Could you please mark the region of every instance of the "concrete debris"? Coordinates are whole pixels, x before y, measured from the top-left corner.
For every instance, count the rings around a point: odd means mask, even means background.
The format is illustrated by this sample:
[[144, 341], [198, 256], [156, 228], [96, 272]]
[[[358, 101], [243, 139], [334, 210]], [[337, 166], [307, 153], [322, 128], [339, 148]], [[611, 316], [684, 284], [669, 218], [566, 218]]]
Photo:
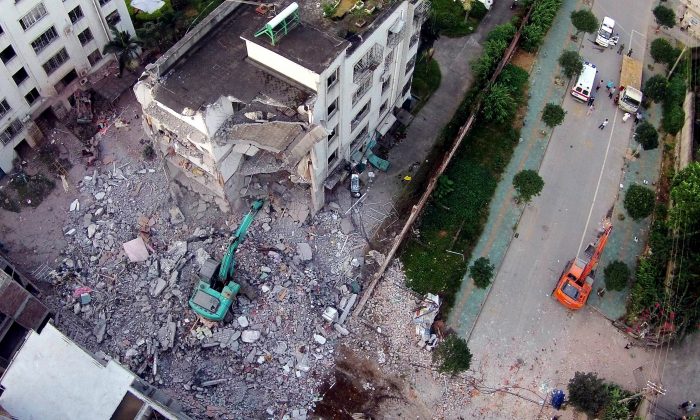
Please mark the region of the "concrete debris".
[[301, 243], [297, 243], [297, 254], [300, 260], [303, 261], [310, 261], [312, 258], [312, 249], [311, 247], [308, 243], [305, 242]]
[[416, 327], [416, 333], [420, 339], [419, 346], [431, 350], [437, 345], [437, 336], [433, 331], [433, 324], [440, 307], [440, 300], [438, 296], [433, 294], [427, 293], [420, 306], [414, 312], [413, 321]]
[[74, 211], [79, 211], [80, 209], [80, 204], [78, 199], [75, 199], [70, 205], [69, 211], [73, 212]]
[[[66, 245], [49, 278], [57, 292], [49, 297], [50, 304], [61, 310], [60, 328], [89, 350], [108, 354], [182, 403], [188, 414], [197, 417], [206, 412], [217, 412], [216, 418], [236, 419], [271, 411], [278, 418], [290, 418], [293, 407], [302, 418], [311, 407], [335, 362], [337, 345], [358, 335], [359, 328], [337, 324], [342, 319], [348, 325], [362, 282], [352, 261], [363, 262], [366, 243], [361, 235], [346, 233], [350, 220], [340, 216], [341, 205], [332, 205], [313, 216], [289, 190], [297, 187], [279, 186], [251, 226], [245, 241], [236, 252], [236, 273], [233, 280], [258, 293], [253, 300], [241, 292], [233, 302], [231, 322], [205, 322], [194, 313], [187, 302], [194, 286], [201, 277], [216, 278], [222, 257], [243, 214], [220, 214], [214, 197], [192, 196], [186, 187], [169, 184], [163, 171], [151, 171], [140, 162], [115, 162], [98, 169], [75, 185], [79, 202], [65, 214], [66, 222], [61, 228]], [[264, 192], [263, 180], [251, 180], [249, 189]], [[85, 297], [73, 293], [77, 284], [90, 288]], [[227, 407], [220, 411], [208, 407]]]
[[245, 343], [253, 343], [257, 341], [260, 337], [261, 335], [260, 331], [252, 330], [246, 330], [242, 332], [241, 336], [241, 340]]
[[185, 217], [181, 211], [178, 207], [173, 207], [169, 209], [170, 218], [170, 222], [174, 225], [176, 225], [185, 221]]
[[122, 244], [125, 253], [129, 259], [130, 262], [143, 262], [147, 260], [149, 256], [148, 251], [144, 242], [141, 237], [137, 237], [137, 238]]

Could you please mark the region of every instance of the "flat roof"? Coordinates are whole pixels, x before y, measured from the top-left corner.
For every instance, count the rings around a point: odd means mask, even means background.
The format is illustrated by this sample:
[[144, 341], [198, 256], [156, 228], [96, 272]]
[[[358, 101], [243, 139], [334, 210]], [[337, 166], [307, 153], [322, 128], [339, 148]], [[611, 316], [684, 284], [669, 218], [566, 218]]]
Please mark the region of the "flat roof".
[[155, 99], [179, 113], [185, 108], [197, 110], [216, 101], [221, 95], [230, 96], [243, 103], [249, 103], [257, 97], [266, 97], [294, 109], [306, 100], [313, 91], [276, 75], [247, 58], [246, 46], [242, 36], [314, 71], [319, 71], [324, 68], [348, 45], [347, 41], [332, 37], [304, 22], [292, 30], [275, 47], [265, 41], [267, 37], [256, 38], [252, 35], [270, 19], [255, 12], [255, 6], [242, 4], [213, 28], [181, 58], [167, 72], [154, 89]]
[[24, 420], [70, 419], [85, 418], [109, 420], [119, 405], [134, 379], [132, 374], [111, 361], [105, 366], [69, 339], [49, 323], [45, 326], [40, 334], [32, 331], [8, 367], [0, 381], [5, 390], [0, 397], [0, 405], [14, 416]]

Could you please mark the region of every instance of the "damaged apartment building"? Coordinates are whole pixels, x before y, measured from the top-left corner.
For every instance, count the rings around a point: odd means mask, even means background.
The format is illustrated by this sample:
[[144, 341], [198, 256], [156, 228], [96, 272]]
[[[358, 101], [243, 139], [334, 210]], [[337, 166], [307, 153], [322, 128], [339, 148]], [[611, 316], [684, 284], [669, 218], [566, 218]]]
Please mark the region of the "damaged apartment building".
[[328, 3], [302, 0], [297, 2], [259, 4], [223, 3], [147, 69], [133, 89], [143, 108], [145, 128], [164, 157], [169, 176], [180, 185], [199, 193], [225, 210], [243, 205], [245, 197], [297, 195], [313, 213], [324, 206], [326, 190], [334, 188], [346, 172], [347, 163], [356, 164], [373, 157], [371, 149], [396, 121], [395, 113], [410, 97], [410, 87], [418, 49], [420, 29], [429, 12], [427, 0], [339, 0]]

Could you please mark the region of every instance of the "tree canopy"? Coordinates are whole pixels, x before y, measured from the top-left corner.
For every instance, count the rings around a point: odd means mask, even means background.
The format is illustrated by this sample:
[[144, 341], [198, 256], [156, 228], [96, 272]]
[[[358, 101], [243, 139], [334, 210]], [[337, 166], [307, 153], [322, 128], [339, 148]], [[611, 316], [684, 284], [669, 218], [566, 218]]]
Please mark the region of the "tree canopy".
[[675, 14], [673, 10], [663, 5], [659, 5], [653, 9], [653, 13], [655, 17], [658, 24], [670, 28], [674, 27], [676, 23], [676, 18]]
[[572, 23], [577, 30], [578, 33], [582, 32], [589, 33], [594, 33], [598, 29], [599, 23], [595, 15], [591, 11], [587, 9], [577, 10], [572, 12], [570, 16]]
[[635, 140], [642, 145], [644, 150], [650, 150], [655, 149], [658, 145], [658, 133], [654, 126], [647, 121], [643, 121], [637, 125], [635, 132]]
[[489, 259], [485, 257], [481, 257], [474, 261], [473, 265], [469, 269], [469, 273], [473, 280], [476, 286], [480, 288], [486, 288], [490, 283], [493, 276], [494, 265], [491, 264]]
[[607, 404], [609, 397], [606, 384], [594, 373], [588, 373], [576, 372], [574, 377], [570, 380], [568, 385], [569, 397], [569, 402], [576, 407], [590, 415], [595, 416]]
[[542, 121], [551, 128], [561, 124], [563, 121], [566, 113], [561, 106], [554, 103], [549, 103], [544, 106], [542, 117]]
[[700, 221], [700, 162], [694, 162], [676, 174], [673, 180], [671, 191], [671, 195], [674, 205], [670, 211], [670, 219], [672, 224], [676, 226], [680, 226], [684, 224], [692, 224], [697, 225]]
[[465, 340], [455, 334], [451, 334], [442, 342], [437, 346], [433, 354], [433, 361], [439, 363], [438, 371], [454, 375], [465, 371], [469, 369], [471, 363], [472, 355]]
[[629, 215], [636, 220], [642, 219], [648, 217], [653, 211], [655, 198], [654, 191], [642, 185], [632, 184], [626, 193], [623, 204]]
[[486, 95], [484, 101], [483, 113], [487, 120], [503, 124], [511, 120], [512, 117], [515, 113], [517, 105], [515, 100], [511, 94], [509, 88], [500, 83], [495, 83]]
[[112, 53], [116, 55], [119, 65], [119, 76], [121, 77], [123, 70], [127, 65], [129, 61], [138, 57], [138, 53], [142, 42], [131, 37], [131, 34], [125, 31], [120, 31], [115, 27], [111, 27], [112, 36], [112, 40], [107, 43], [103, 48], [103, 54], [108, 54]]
[[657, 103], [663, 100], [666, 95], [667, 88], [669, 83], [667, 79], [664, 75], [658, 74], [651, 77], [645, 82], [643, 90], [644, 95], [652, 100]]
[[580, 55], [577, 51], [567, 50], [563, 51], [558, 60], [563, 72], [566, 77], [571, 78], [581, 73], [583, 66], [583, 62]]
[[618, 291], [624, 289], [628, 282], [631, 276], [631, 273], [629, 268], [623, 261], [617, 260], [608, 264], [604, 269], [605, 285], [608, 290]]
[[679, 52], [670, 44], [670, 42], [663, 38], [657, 38], [651, 42], [650, 49], [650, 54], [656, 63], [657, 62], [668, 64], [673, 64], [678, 57]]
[[513, 179], [513, 185], [518, 194], [518, 197], [525, 202], [529, 202], [534, 197], [540, 194], [544, 185], [544, 181], [535, 170], [527, 169], [529, 170], [523, 170], [516, 174]]

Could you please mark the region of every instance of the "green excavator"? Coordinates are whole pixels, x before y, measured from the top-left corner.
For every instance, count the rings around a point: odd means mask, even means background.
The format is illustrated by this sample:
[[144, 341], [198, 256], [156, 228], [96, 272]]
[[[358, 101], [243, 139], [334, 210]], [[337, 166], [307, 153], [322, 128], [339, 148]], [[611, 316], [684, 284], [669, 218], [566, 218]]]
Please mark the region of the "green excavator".
[[189, 301], [190, 307], [199, 315], [207, 320], [220, 321], [226, 318], [235, 297], [241, 290], [241, 285], [233, 280], [235, 272], [235, 253], [238, 247], [242, 244], [248, 229], [264, 203], [264, 200], [257, 200], [252, 205], [250, 210], [237, 229], [227, 250], [220, 264], [213, 260], [207, 260], [200, 271], [200, 279]]

